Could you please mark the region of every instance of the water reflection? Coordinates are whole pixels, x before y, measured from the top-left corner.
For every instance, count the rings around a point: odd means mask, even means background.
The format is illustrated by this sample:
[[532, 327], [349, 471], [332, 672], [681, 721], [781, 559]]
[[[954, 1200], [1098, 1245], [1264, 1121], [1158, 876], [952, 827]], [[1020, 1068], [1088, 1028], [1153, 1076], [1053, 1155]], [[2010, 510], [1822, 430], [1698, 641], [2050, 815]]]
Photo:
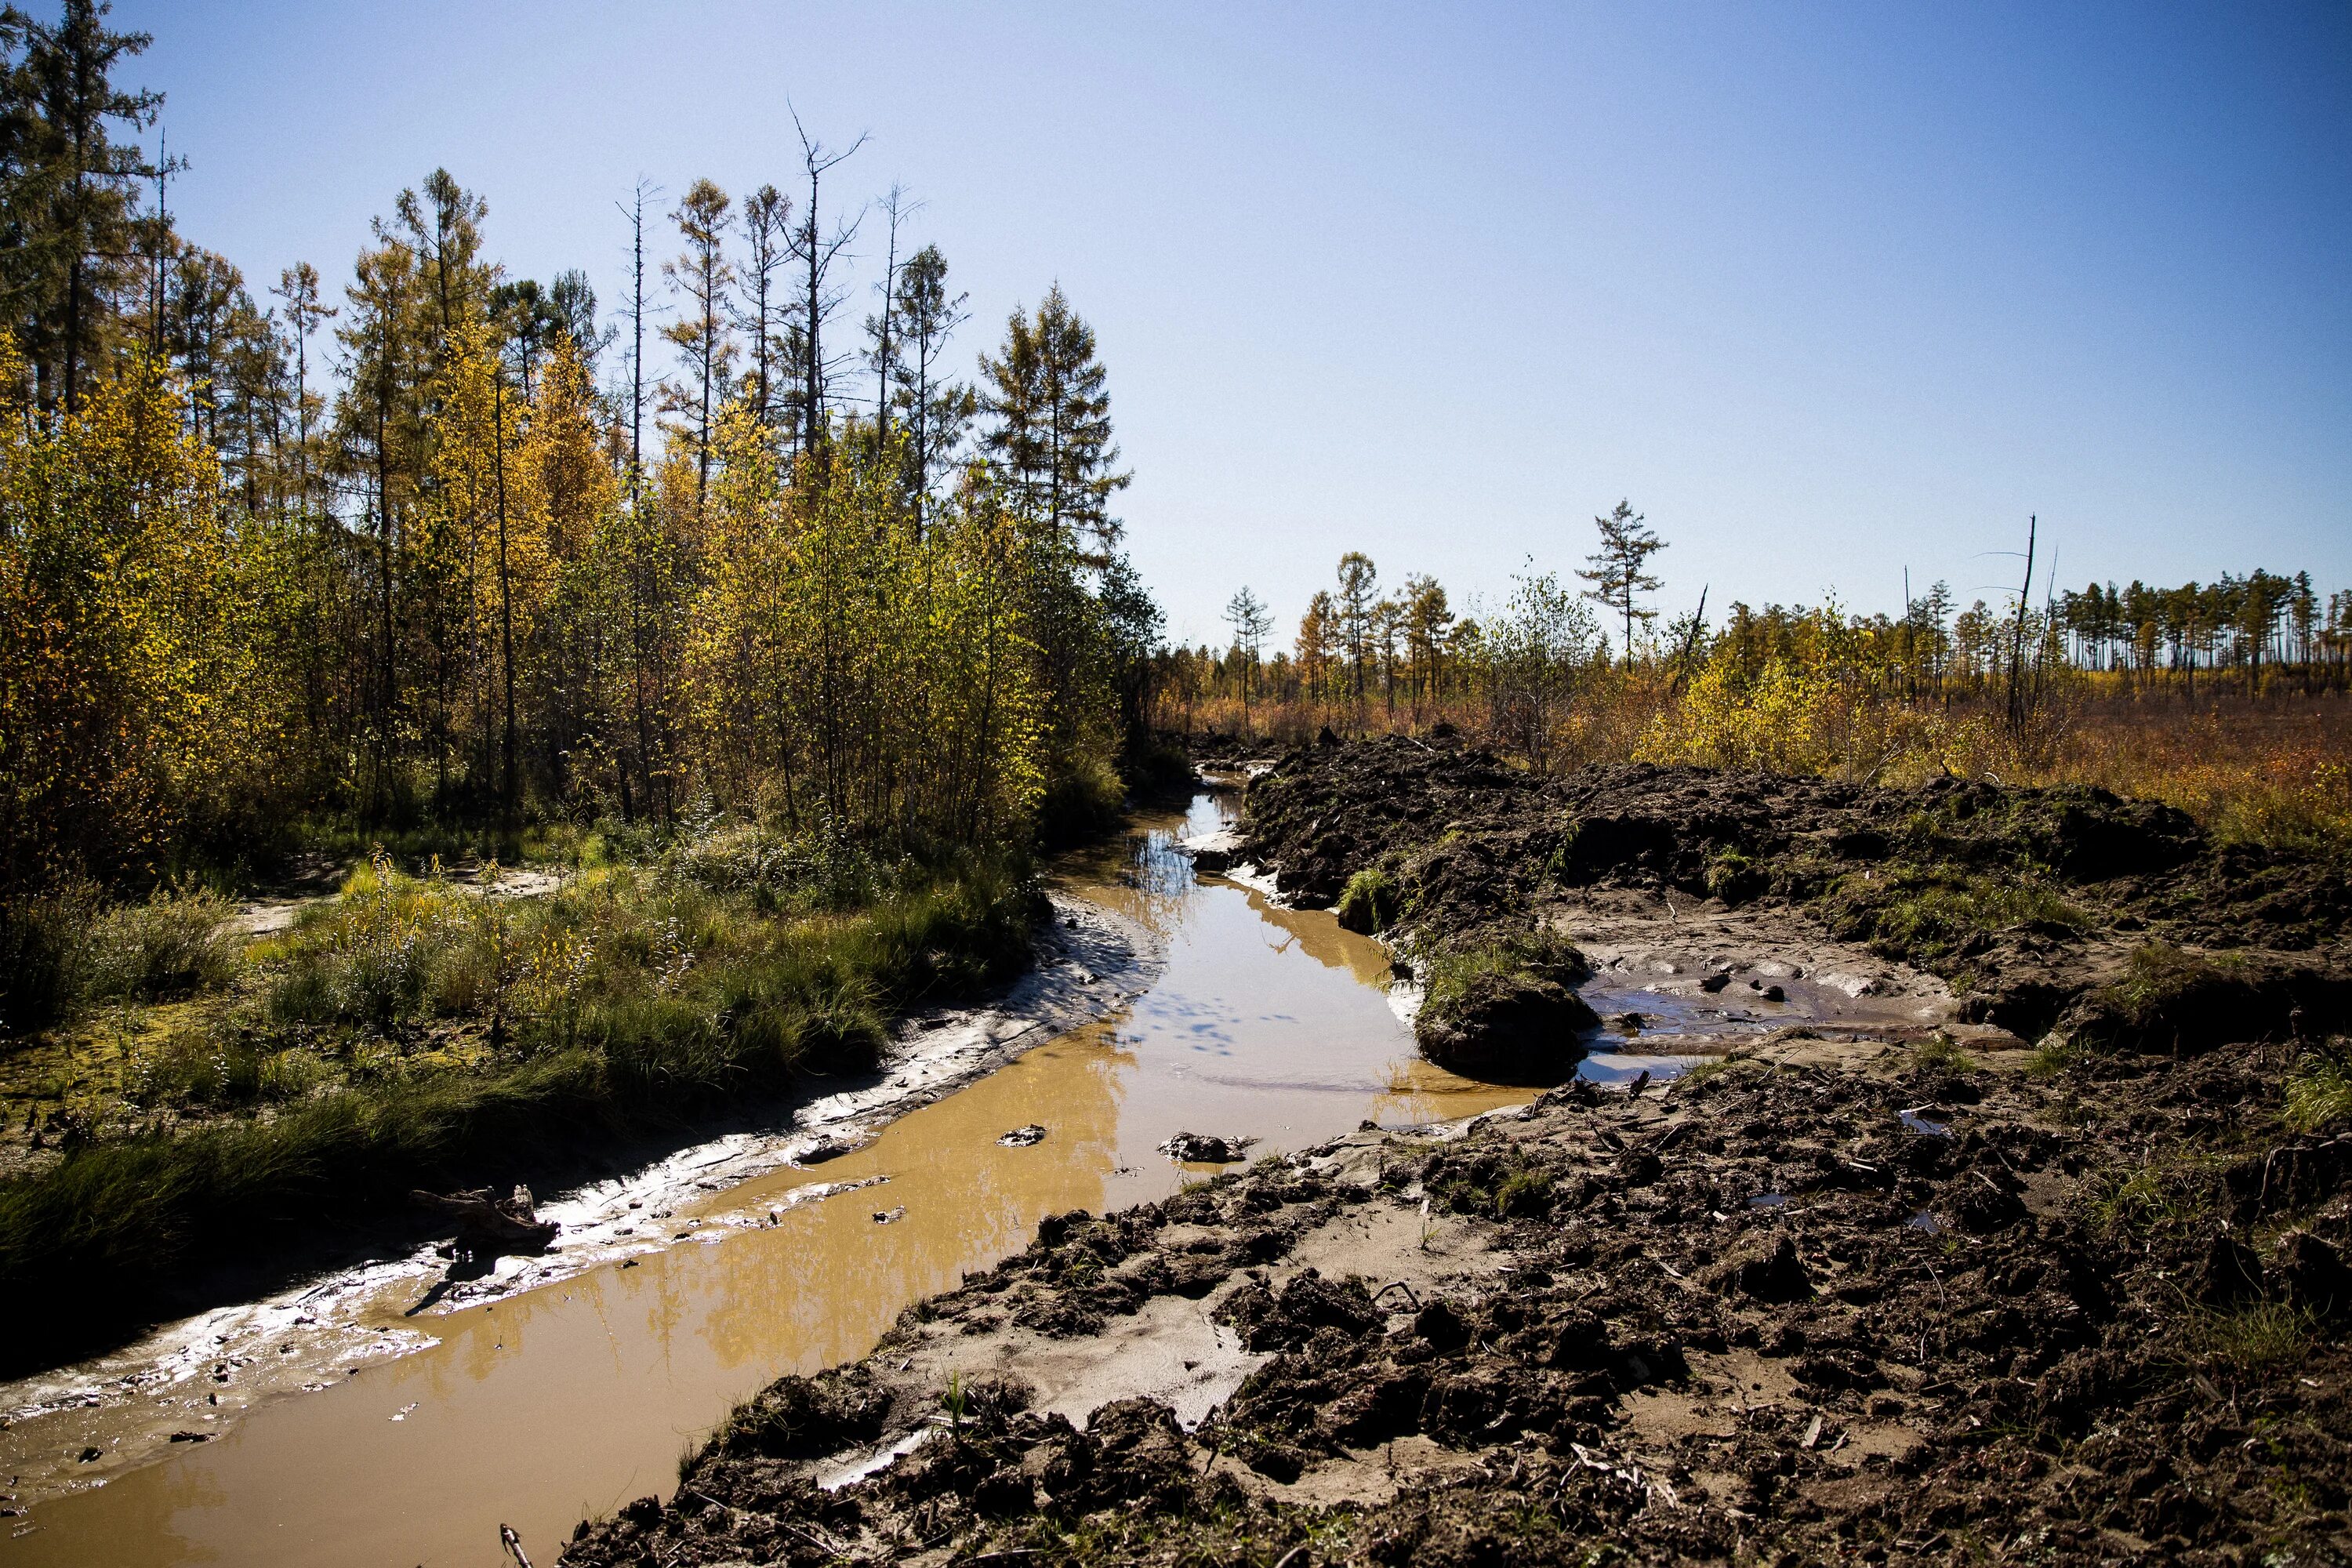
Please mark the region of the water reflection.
[[[0, 1542], [0, 1562], [36, 1563], [490, 1563], [500, 1521], [515, 1524], [537, 1561], [548, 1561], [575, 1519], [672, 1486], [677, 1455], [739, 1400], [774, 1376], [860, 1356], [905, 1306], [1023, 1247], [1043, 1214], [1083, 1207], [1098, 1212], [1167, 1194], [1185, 1174], [1154, 1150], [1179, 1131], [1257, 1138], [1255, 1154], [1311, 1143], [1371, 1119], [1393, 1127], [1469, 1114], [1528, 1098], [1448, 1075], [1420, 1058], [1387, 1000], [1388, 954], [1322, 914], [1279, 910], [1238, 883], [1197, 880], [1174, 839], [1213, 829], [1232, 813], [1227, 797], [1202, 795], [1187, 814], [1066, 869], [1066, 887], [1147, 925], [1167, 943], [1166, 969], [1129, 1011], [1053, 1040], [982, 1081], [907, 1116], [871, 1144], [813, 1172], [786, 1171], [710, 1197], [664, 1222], [689, 1237], [647, 1257], [484, 1307], [413, 1321], [441, 1336], [434, 1347], [251, 1413], [215, 1443], [183, 1447], [97, 1490], [38, 1505], [32, 1533]], [[819, 1175], [827, 1183], [882, 1180], [822, 1201], [793, 1202]], [[1035, 1145], [1006, 1147], [1003, 1133], [1033, 1123], [1046, 1129]]]

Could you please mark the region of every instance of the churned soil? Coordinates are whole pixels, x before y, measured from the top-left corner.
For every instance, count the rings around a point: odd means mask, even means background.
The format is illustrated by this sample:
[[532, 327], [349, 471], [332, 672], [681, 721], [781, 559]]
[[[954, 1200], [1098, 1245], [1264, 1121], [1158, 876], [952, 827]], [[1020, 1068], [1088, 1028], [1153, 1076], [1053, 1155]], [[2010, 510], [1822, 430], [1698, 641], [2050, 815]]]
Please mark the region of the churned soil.
[[[573, 1564], [1033, 1561], [1253, 1563], [2336, 1563], [2352, 1558], [2352, 1355], [2346, 1352], [2352, 1138], [2285, 1131], [2277, 1049], [2235, 1046], [2093, 1079], [1905, 1047], [1781, 1038], [1718, 1070], [1633, 1097], [1571, 1084], [1528, 1107], [1417, 1134], [1366, 1131], [1113, 1216], [1057, 1215], [1025, 1253], [911, 1310], [864, 1363], [772, 1386], [685, 1465], [678, 1492], [583, 1525], [562, 1560]], [[1155, 1321], [1170, 1354], [1226, 1359], [1229, 1385], [1118, 1398], [1116, 1342]], [[905, 1451], [861, 1478], [854, 1460]]]
[[[1229, 1564], [2352, 1563], [2352, 1043], [2343, 1038], [2347, 888], [2322, 859], [2217, 845], [2180, 814], [2085, 790], [2019, 791], [1948, 782], [1912, 792], [1655, 768], [1610, 768], [1546, 782], [1465, 746], [1398, 740], [1297, 752], [1251, 784], [1241, 851], [1299, 904], [1334, 903], [1365, 872], [1386, 880], [1385, 935], [1417, 967], [1456, 951], [1529, 952], [1564, 976], [1580, 922], [1612, 921], [1618, 953], [1644, 952], [1649, 921], [1808, 952], [1868, 949], [1903, 1008], [1948, 1006], [1978, 1022], [1760, 1029], [1687, 1077], [1627, 1092], [1577, 1080], [1468, 1123], [1353, 1134], [1112, 1215], [1054, 1215], [1026, 1251], [910, 1310], [864, 1361], [771, 1385], [683, 1463], [678, 1490], [582, 1524], [560, 1561], [589, 1565], [851, 1562]], [[1728, 974], [1658, 966], [1664, 984], [1713, 995]]]
[[[2327, 854], [2217, 842], [2181, 811], [2084, 786], [2019, 788], [1942, 777], [1915, 790], [1647, 764], [1608, 764], [1548, 779], [1454, 740], [1394, 736], [1349, 745], [1299, 749], [1250, 784], [1241, 858], [1276, 868], [1276, 888], [1299, 907], [1329, 907], [1359, 873], [1378, 872], [1394, 886], [1399, 915], [1392, 939], [1423, 950], [1553, 926], [1574, 937], [1577, 906], [1595, 889], [1640, 889], [1693, 904], [1788, 911], [1792, 931], [1824, 933], [1943, 977], [1962, 998], [1961, 1016], [2036, 1039], [2095, 993], [2132, 978], [2136, 953], [2161, 952], [2169, 989], [2204, 987], [2168, 1016], [2137, 1016], [2140, 1027], [2186, 1028], [2206, 1039], [2238, 1032], [2247, 1006], [2264, 1010], [2257, 1034], [2282, 1032], [2299, 1005], [2307, 1030], [2352, 1004], [2352, 867]], [[2187, 973], [2174, 954], [2228, 955], [2222, 976]]]

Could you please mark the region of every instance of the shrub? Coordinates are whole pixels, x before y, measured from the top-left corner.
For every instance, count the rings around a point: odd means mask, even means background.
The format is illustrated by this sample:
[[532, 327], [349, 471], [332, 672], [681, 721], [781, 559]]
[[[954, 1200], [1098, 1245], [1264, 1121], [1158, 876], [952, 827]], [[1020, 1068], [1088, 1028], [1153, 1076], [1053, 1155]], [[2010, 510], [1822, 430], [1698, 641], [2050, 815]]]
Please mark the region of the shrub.
[[226, 900], [206, 889], [186, 887], [159, 891], [145, 903], [121, 905], [100, 917], [90, 928], [85, 970], [89, 1000], [159, 1000], [219, 986], [234, 977], [239, 966], [239, 940], [229, 923], [233, 910]]
[[194, 1110], [234, 1110], [263, 1103], [282, 1103], [304, 1099], [328, 1077], [324, 1064], [310, 1051], [298, 1047], [272, 1050], [250, 1039], [204, 1032], [186, 1032], [173, 1036], [159, 1048], [139, 1058], [126, 1081], [125, 1100], [142, 1107], [171, 1106]]
[[663, 860], [663, 868], [674, 879], [715, 894], [745, 896], [764, 913], [792, 906], [845, 908], [863, 904], [875, 897], [884, 880], [883, 871], [870, 854], [827, 824], [806, 835], [790, 835], [759, 825], [709, 826], [681, 839]]
[[0, 1038], [19, 1038], [35, 1034], [68, 1015], [82, 1000], [88, 931], [97, 917], [96, 889], [79, 884], [43, 894], [0, 900]]
[[89, 884], [71, 884], [47, 892], [0, 901], [0, 1038], [34, 1035], [96, 1001], [161, 1001], [226, 984], [239, 970], [239, 940], [228, 922], [233, 910], [218, 894], [192, 886], [161, 889], [144, 902], [105, 908], [97, 888]]
[[1050, 846], [1063, 846], [1083, 842], [1113, 829], [1122, 821], [1127, 789], [1117, 773], [1100, 759], [1086, 758], [1049, 780], [1036, 811], [1041, 841]]

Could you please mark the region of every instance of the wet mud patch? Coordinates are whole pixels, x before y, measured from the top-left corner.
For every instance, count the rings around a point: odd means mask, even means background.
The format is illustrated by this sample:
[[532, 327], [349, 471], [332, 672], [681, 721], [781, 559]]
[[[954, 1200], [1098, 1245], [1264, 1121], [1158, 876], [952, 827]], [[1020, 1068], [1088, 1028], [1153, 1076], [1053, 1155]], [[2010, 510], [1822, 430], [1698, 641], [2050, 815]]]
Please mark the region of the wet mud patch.
[[[1611, 944], [1627, 961], [1647, 949], [1696, 947], [1694, 982], [1725, 981], [1685, 1011], [1726, 1032], [1757, 1023], [1884, 1023], [1891, 1005], [1916, 999], [1917, 1023], [1967, 1022], [2036, 1040], [2064, 1019], [2070, 1033], [2100, 1037], [2099, 1015], [2070, 1015], [2088, 998], [2128, 996], [2147, 967], [2184, 962], [2234, 973], [2176, 999], [2174, 1033], [2200, 1039], [2324, 1033], [2352, 1021], [2352, 869], [2329, 853], [2218, 843], [2179, 811], [2087, 788], [2019, 789], [1944, 778], [1913, 790], [1631, 763], [1542, 778], [1451, 738], [1392, 738], [1292, 752], [1250, 783], [1237, 854], [1299, 907], [1329, 907], [1375, 879], [1395, 912], [1379, 924], [1420, 971], [1453, 953], [1559, 931], [1592, 954]], [[1604, 1017], [1643, 1009], [1609, 995], [1596, 1008]], [[1764, 971], [1775, 962], [1801, 972], [1782, 979]], [[2153, 1031], [2127, 1027], [2136, 1049]]]
[[[1587, 1562], [1612, 1550], [1641, 1562], [2336, 1562], [2352, 1546], [2352, 1362], [2344, 1339], [2352, 1310], [2352, 1168], [2284, 1122], [2281, 1066], [2262, 1046], [2231, 1046], [2107, 1080], [1901, 1043], [1779, 1036], [1740, 1059], [1636, 1096], [1569, 1086], [1527, 1107], [1415, 1134], [1365, 1131], [1114, 1216], [1063, 1215], [1024, 1254], [910, 1311], [866, 1366], [894, 1398], [876, 1447], [923, 1434], [908, 1456], [830, 1491], [720, 1439], [692, 1460], [679, 1498], [583, 1524], [566, 1563], [760, 1560], [823, 1530], [828, 1549], [877, 1561], [1270, 1562]], [[1205, 1413], [1123, 1384], [1088, 1409], [1085, 1371], [1164, 1343], [1225, 1347], [1230, 1386]], [[2303, 1174], [2263, 1187], [2250, 1173], [2286, 1163]]]

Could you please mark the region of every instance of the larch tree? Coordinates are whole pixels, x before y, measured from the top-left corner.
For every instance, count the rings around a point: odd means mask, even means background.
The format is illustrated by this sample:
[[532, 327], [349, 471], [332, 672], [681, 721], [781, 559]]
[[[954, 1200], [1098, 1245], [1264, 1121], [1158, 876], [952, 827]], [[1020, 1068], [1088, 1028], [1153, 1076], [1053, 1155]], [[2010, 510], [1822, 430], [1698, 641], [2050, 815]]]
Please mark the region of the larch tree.
[[161, 93], [121, 89], [111, 79], [118, 64], [149, 47], [151, 35], [110, 31], [103, 0], [66, 0], [57, 24], [37, 23], [9, 6], [0, 28], [0, 294], [31, 368], [37, 405], [76, 413], [89, 383], [142, 336], [122, 301], [137, 295], [145, 269], [140, 259], [138, 195], [142, 184], [159, 174], [136, 145], [115, 140], [116, 127], [135, 132], [152, 123], [163, 101]]
[[881, 311], [866, 319], [868, 345], [867, 362], [876, 378], [874, 447], [877, 455], [888, 449], [892, 403], [891, 377], [898, 359], [898, 279], [901, 266], [899, 251], [902, 226], [923, 204], [908, 200], [903, 187], [894, 184], [878, 204], [885, 217], [887, 233], [883, 273], [874, 287], [881, 300]]
[[672, 215], [684, 242], [684, 250], [662, 269], [682, 300], [680, 318], [663, 329], [662, 336], [678, 350], [685, 375], [663, 388], [663, 408], [686, 421], [676, 428], [694, 457], [697, 513], [706, 505], [711, 466], [715, 412], [727, 397], [736, 348], [730, 328], [728, 301], [735, 273], [724, 252], [730, 199], [714, 182], [698, 178]]
[[966, 294], [947, 292], [947, 262], [936, 246], [927, 245], [908, 258], [898, 273], [898, 386], [894, 394], [908, 442], [908, 479], [918, 534], [923, 530], [933, 488], [961, 446], [976, 411], [977, 398], [971, 387], [942, 377], [940, 367], [950, 335], [968, 317]]
[[981, 361], [987, 387], [981, 403], [995, 422], [982, 437], [983, 447], [1031, 517], [1097, 567], [1108, 561], [1120, 538], [1121, 525], [1108, 510], [1109, 498], [1130, 482], [1132, 475], [1117, 469], [1119, 452], [1113, 441], [1105, 370], [1097, 358], [1095, 334], [1071, 307], [1056, 283], [1032, 317], [1013, 311], [1000, 355]]
[[1416, 690], [1416, 704], [1441, 700], [1443, 693], [1443, 661], [1454, 616], [1443, 586], [1433, 575], [1409, 574], [1404, 586], [1407, 660]]
[[299, 508], [307, 512], [314, 502], [310, 483], [312, 421], [323, 405], [310, 387], [308, 357], [309, 342], [320, 325], [337, 315], [335, 308], [321, 303], [320, 274], [309, 262], [302, 262], [285, 269], [272, 293], [282, 301], [286, 327], [294, 356], [292, 396], [296, 426], [294, 486]]
[[795, 114], [794, 122], [803, 145], [803, 164], [808, 182], [808, 199], [799, 226], [793, 230], [791, 255], [803, 269], [794, 340], [800, 380], [800, 421], [803, 448], [813, 454], [824, 445], [826, 430], [826, 384], [835, 362], [828, 362], [824, 345], [824, 327], [847, 296], [833, 279], [833, 270], [856, 236], [858, 219], [841, 220], [828, 236], [821, 225], [819, 207], [822, 177], [864, 146], [864, 134], [845, 149], [835, 151], [810, 138]]
[[1223, 616], [1233, 629], [1234, 647], [1244, 656], [1242, 688], [1245, 728], [1249, 723], [1251, 698], [1264, 639], [1276, 624], [1272, 612], [1246, 584], [1229, 599]]
[[630, 223], [631, 289], [628, 314], [631, 331], [629, 424], [629, 490], [633, 506], [637, 502], [645, 468], [642, 436], [646, 398], [645, 342], [646, 317], [645, 214], [647, 199], [660, 193], [658, 187], [641, 178], [635, 186], [630, 202], [619, 208]]
[[777, 374], [788, 351], [783, 331], [787, 314], [783, 271], [789, 259], [791, 201], [772, 184], [763, 184], [744, 202], [741, 224], [745, 258], [738, 271], [741, 300], [735, 315], [736, 325], [748, 335], [749, 370], [745, 390], [754, 419], [765, 429], [775, 426], [778, 408]]
[[1360, 710], [1364, 699], [1366, 668], [1371, 656], [1375, 608], [1379, 602], [1377, 568], [1368, 556], [1360, 552], [1344, 552], [1338, 565], [1337, 633], [1350, 663], [1350, 689], [1352, 701]]
[[1601, 547], [1587, 558], [1588, 565], [1576, 574], [1592, 585], [1583, 595], [1607, 606], [1622, 622], [1625, 667], [1632, 668], [1635, 652], [1635, 625], [1654, 621], [1657, 612], [1638, 603], [1641, 595], [1656, 591], [1663, 584], [1644, 570], [1649, 558], [1667, 546], [1645, 524], [1643, 517], [1632, 511], [1627, 500], [1621, 500], [1610, 513], [1595, 517]]
[[1307, 684], [1309, 703], [1328, 700], [1328, 666], [1336, 646], [1337, 607], [1328, 590], [1317, 590], [1300, 621], [1295, 645], [1298, 664]]
[[418, 262], [423, 288], [417, 301], [429, 315], [424, 336], [436, 369], [443, 365], [460, 324], [489, 307], [495, 270], [482, 259], [482, 226], [488, 216], [487, 202], [461, 186], [446, 168], [437, 168], [415, 190], [403, 190], [395, 201], [395, 218]]

